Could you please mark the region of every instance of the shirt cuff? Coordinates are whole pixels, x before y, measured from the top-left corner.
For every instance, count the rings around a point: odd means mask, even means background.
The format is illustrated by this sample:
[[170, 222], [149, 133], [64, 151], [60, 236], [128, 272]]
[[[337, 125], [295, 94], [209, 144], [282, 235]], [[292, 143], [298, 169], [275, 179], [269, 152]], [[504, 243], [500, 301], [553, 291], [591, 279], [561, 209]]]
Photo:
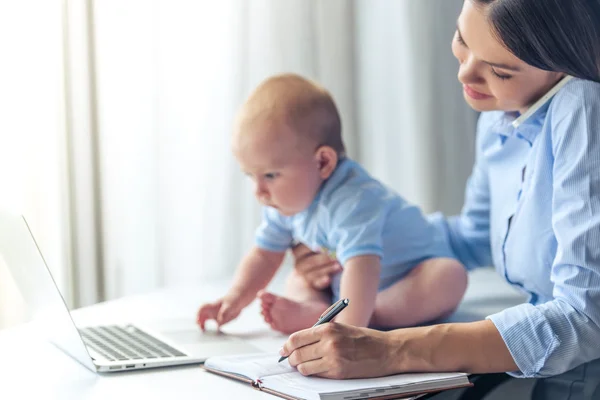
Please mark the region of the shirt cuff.
[[533, 305], [525, 303], [486, 317], [494, 323], [518, 367], [519, 371], [508, 372], [511, 376], [524, 378], [539, 377], [539, 373], [546, 363], [549, 357], [560, 345], [560, 340], [553, 330], [549, 322], [543, 313]]
[[255, 243], [257, 247], [261, 248], [261, 249], [273, 252], [284, 252], [291, 248], [291, 243], [283, 244], [285, 243], [276, 243], [265, 240], [264, 238], [256, 237], [255, 239]]
[[363, 246], [340, 251], [336, 255], [339, 262], [343, 265], [351, 258], [359, 256], [368, 255], [375, 255], [383, 259], [383, 251], [381, 247], [372, 245], [370, 246]]

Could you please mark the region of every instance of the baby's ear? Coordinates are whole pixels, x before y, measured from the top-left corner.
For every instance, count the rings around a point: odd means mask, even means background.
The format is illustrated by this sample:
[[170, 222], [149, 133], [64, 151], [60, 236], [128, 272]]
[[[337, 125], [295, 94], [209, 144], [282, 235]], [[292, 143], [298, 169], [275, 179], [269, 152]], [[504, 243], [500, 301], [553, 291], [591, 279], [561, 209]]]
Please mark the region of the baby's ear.
[[338, 156], [336, 151], [332, 147], [328, 146], [320, 146], [316, 151], [315, 155], [319, 170], [321, 178], [324, 179], [328, 179], [336, 168], [338, 160]]

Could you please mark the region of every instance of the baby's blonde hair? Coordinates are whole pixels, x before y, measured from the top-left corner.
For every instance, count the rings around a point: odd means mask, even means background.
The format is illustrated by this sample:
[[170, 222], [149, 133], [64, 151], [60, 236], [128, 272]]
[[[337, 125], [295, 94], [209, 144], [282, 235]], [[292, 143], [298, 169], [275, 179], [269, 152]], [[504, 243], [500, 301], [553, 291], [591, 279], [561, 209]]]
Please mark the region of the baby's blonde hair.
[[242, 113], [244, 120], [268, 119], [274, 121], [283, 122], [298, 134], [304, 135], [316, 143], [317, 147], [324, 146], [331, 146], [340, 157], [346, 154], [341, 134], [341, 120], [336, 105], [330, 93], [317, 83], [295, 74], [283, 74], [268, 78], [259, 85], [251, 94], [246, 101], [242, 109]]

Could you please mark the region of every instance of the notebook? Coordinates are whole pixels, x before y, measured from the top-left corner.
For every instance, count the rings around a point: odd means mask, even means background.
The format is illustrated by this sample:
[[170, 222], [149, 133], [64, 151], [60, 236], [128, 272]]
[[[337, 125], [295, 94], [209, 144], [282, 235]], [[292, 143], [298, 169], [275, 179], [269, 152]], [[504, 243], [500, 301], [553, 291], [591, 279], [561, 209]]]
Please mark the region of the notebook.
[[377, 378], [361, 379], [335, 380], [317, 377], [305, 377], [294, 368], [290, 366], [287, 360], [278, 364], [279, 355], [274, 353], [260, 353], [235, 356], [220, 356], [208, 358], [202, 367], [207, 371], [248, 383], [254, 388], [286, 399], [323, 400], [376, 399], [387, 399], [404, 398], [421, 394], [449, 389], [471, 386], [467, 373], [419, 373], [403, 374]]

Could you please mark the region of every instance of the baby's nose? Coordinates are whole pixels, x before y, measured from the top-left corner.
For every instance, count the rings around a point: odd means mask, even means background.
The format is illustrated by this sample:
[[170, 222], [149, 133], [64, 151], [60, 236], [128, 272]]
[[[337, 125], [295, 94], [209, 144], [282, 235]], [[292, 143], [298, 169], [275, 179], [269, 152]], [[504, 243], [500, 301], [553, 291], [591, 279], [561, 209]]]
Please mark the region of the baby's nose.
[[268, 196], [268, 192], [263, 184], [259, 183], [256, 183], [255, 186], [255, 193], [256, 197], [260, 199], [261, 197]]
[[257, 186], [255, 190], [255, 195], [259, 200], [266, 196], [267, 194], [265, 190], [264, 189]]
[[260, 203], [264, 205], [268, 205], [270, 202], [270, 198], [268, 195], [264, 194], [260, 195], [258, 195], [257, 198]]

